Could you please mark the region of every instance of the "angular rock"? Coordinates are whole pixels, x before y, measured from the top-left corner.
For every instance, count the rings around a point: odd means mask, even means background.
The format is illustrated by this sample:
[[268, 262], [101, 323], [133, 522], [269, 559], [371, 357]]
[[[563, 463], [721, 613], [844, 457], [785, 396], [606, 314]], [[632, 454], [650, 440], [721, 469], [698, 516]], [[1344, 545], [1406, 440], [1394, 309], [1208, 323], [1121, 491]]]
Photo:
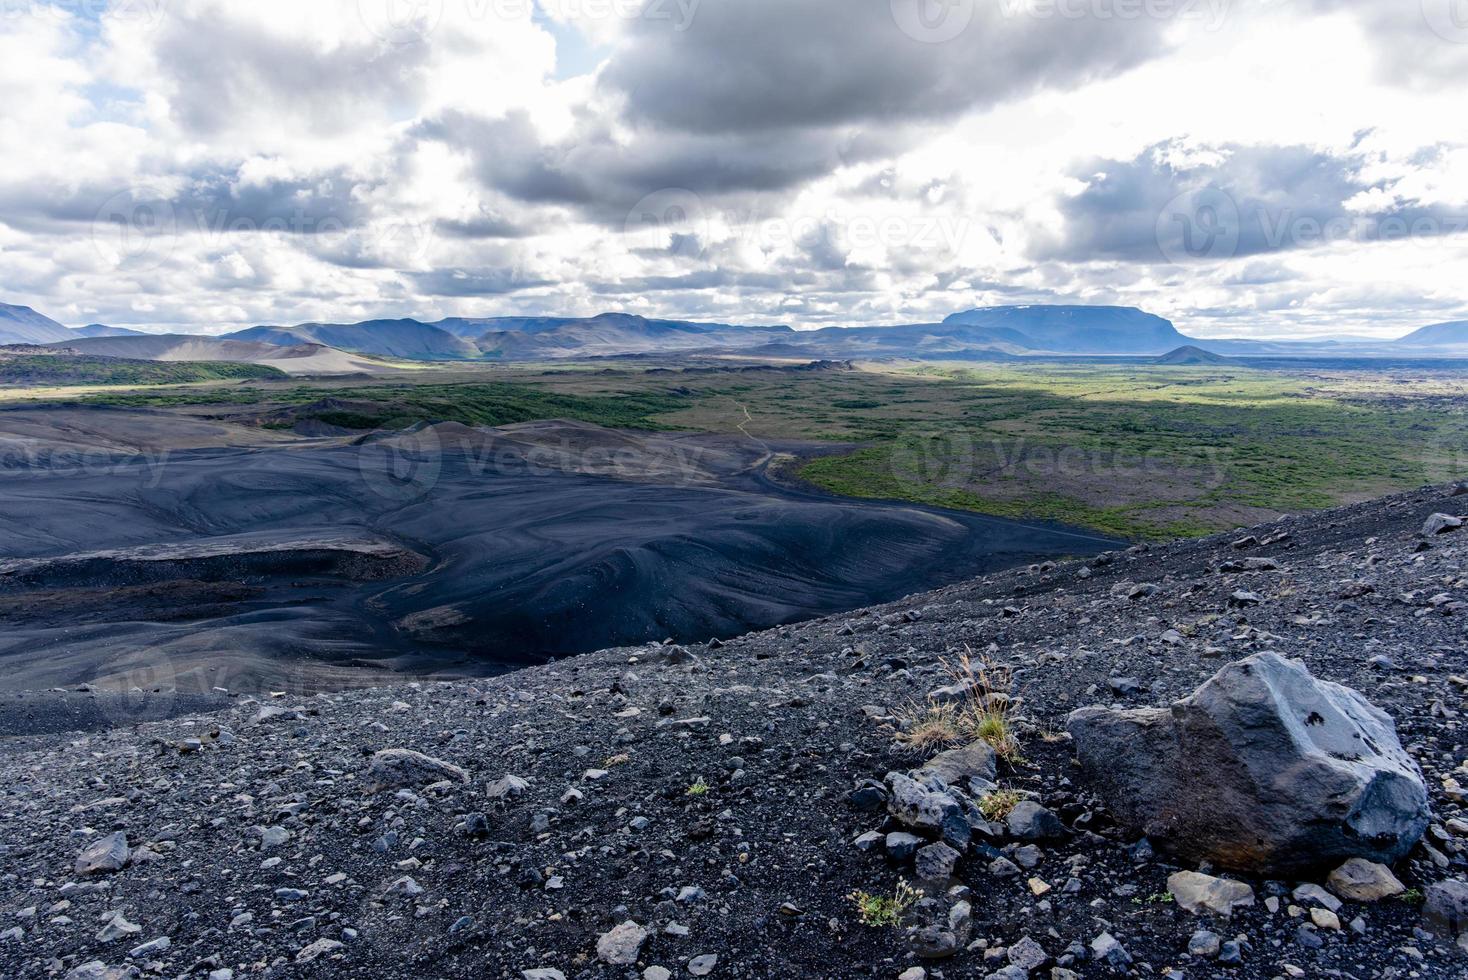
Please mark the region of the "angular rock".
[[110, 873], [120, 870], [126, 866], [131, 853], [125, 832], [116, 832], [92, 841], [79, 853], [75, 861], [74, 868], [76, 874], [86, 876]]
[[1082, 766], [1123, 825], [1180, 857], [1232, 870], [1278, 875], [1314, 870], [1353, 857], [1394, 864], [1420, 839], [1428, 823], [1428, 797], [1420, 769], [1400, 746], [1392, 719], [1353, 690], [1313, 678], [1302, 664], [1267, 651], [1226, 667], [1186, 699], [1167, 709], [1114, 710], [1096, 707], [1073, 712], [1067, 722]]
[[1010, 833], [1015, 837], [1022, 840], [1052, 840], [1067, 836], [1066, 827], [1054, 813], [1032, 800], [1024, 800], [1013, 807], [1006, 819]]
[[924, 881], [935, 882], [944, 882], [952, 877], [956, 864], [960, 856], [958, 852], [944, 843], [939, 842], [921, 848], [916, 852], [915, 867], [918, 878]]
[[309, 963], [323, 956], [344, 948], [344, 944], [338, 941], [327, 938], [321, 938], [310, 944], [299, 951], [295, 959], [295, 963]]
[[996, 754], [991, 746], [984, 742], [980, 741], [967, 746], [942, 753], [930, 760], [916, 775], [929, 774], [938, 777], [945, 785], [962, 787], [972, 778], [978, 778], [992, 782], [996, 778], [997, 770]]
[[646, 930], [633, 921], [628, 920], [599, 937], [596, 949], [598, 958], [601, 962], [615, 966], [628, 966], [635, 964], [648, 935]]
[[1243, 882], [1228, 880], [1188, 871], [1172, 874], [1167, 881], [1168, 890], [1180, 908], [1194, 915], [1212, 915], [1229, 918], [1235, 908], [1251, 906], [1256, 902], [1253, 888]]
[[1457, 517], [1440, 513], [1435, 513], [1428, 518], [1423, 527], [1422, 534], [1429, 537], [1461, 529], [1464, 523], [1462, 519]]
[[419, 787], [439, 782], [468, 783], [468, 774], [459, 766], [408, 749], [390, 749], [377, 752], [372, 758], [369, 768], [369, 774], [377, 790], [405, 787]]
[[1349, 901], [1369, 903], [1404, 893], [1405, 887], [1388, 868], [1380, 864], [1353, 857], [1330, 874], [1326, 883], [1331, 892]]
[[1425, 892], [1424, 914], [1429, 928], [1438, 935], [1449, 940], [1468, 936], [1468, 883], [1460, 880], [1449, 880], [1430, 885]]
[[1050, 956], [1040, 944], [1029, 936], [1025, 936], [1007, 949], [1007, 956], [1010, 963], [1019, 967], [1029, 973], [1036, 971], [1049, 962]]

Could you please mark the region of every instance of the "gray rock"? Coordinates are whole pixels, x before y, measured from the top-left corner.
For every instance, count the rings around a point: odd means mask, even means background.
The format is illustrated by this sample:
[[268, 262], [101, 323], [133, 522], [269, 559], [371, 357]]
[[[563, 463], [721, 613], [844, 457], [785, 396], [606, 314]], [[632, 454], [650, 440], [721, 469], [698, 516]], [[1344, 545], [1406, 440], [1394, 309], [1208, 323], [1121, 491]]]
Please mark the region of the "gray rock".
[[1425, 892], [1424, 914], [1429, 927], [1435, 934], [1450, 940], [1468, 935], [1468, 883], [1460, 880], [1449, 880], [1430, 885]]
[[942, 753], [936, 756], [914, 775], [921, 779], [922, 774], [934, 775], [948, 786], [965, 786], [971, 777], [992, 781], [996, 778], [997, 770], [996, 754], [991, 746], [981, 741], [967, 746]]
[[1032, 800], [1024, 800], [1013, 807], [1006, 820], [1010, 833], [1015, 837], [1022, 840], [1048, 840], [1061, 838], [1067, 835], [1066, 827], [1055, 814]]
[[960, 855], [956, 850], [944, 843], [939, 842], [920, 848], [916, 853], [915, 868], [918, 879], [931, 882], [943, 882], [951, 878]]
[[1435, 513], [1428, 518], [1423, 527], [1422, 532], [1424, 536], [1430, 537], [1456, 530], [1462, 528], [1464, 523], [1462, 519], [1457, 517], [1440, 513]]
[[1383, 865], [1353, 857], [1330, 874], [1326, 883], [1331, 892], [1349, 901], [1369, 903], [1404, 893], [1405, 887], [1388, 868]]
[[913, 855], [924, 842], [923, 838], [904, 832], [895, 832], [886, 835], [885, 846], [887, 854], [895, 860], [905, 860]]
[[489, 785], [487, 789], [487, 794], [490, 799], [497, 800], [514, 799], [523, 795], [529, 790], [529, 783], [521, 777], [510, 774], [502, 777]]
[[112, 917], [96, 935], [99, 942], [107, 943], [134, 936], [142, 931], [141, 926], [128, 921], [120, 911]]
[[110, 873], [120, 870], [126, 866], [131, 853], [125, 833], [119, 831], [97, 839], [88, 844], [78, 855], [75, 861], [74, 868], [76, 874], [86, 876]]
[[468, 783], [468, 775], [461, 767], [411, 750], [403, 749], [390, 749], [378, 752], [373, 756], [369, 768], [369, 775], [377, 790], [405, 787], [419, 787], [439, 782]]
[[536, 968], [524, 970], [521, 973], [522, 980], [566, 980], [564, 973], [558, 969], [550, 968]]
[[1036, 971], [1050, 961], [1050, 956], [1041, 945], [1030, 936], [1026, 935], [1007, 949], [1007, 956], [1010, 963], [1030, 973]]
[[688, 972], [695, 977], [702, 977], [711, 974], [718, 963], [718, 957], [714, 954], [695, 956], [688, 964]]
[[1222, 941], [1220, 936], [1207, 930], [1199, 930], [1189, 939], [1188, 950], [1189, 954], [1198, 957], [1211, 959], [1218, 956], [1221, 950]]
[[647, 931], [635, 922], [630, 920], [624, 922], [601, 936], [597, 943], [596, 950], [598, 959], [605, 964], [616, 966], [629, 966], [635, 963], [647, 938]]
[[1392, 864], [1417, 843], [1428, 823], [1427, 793], [1420, 770], [1399, 744], [1392, 720], [1355, 691], [1313, 678], [1302, 664], [1268, 651], [1224, 668], [1190, 697], [1167, 709], [1114, 710], [1090, 707], [1071, 713], [1068, 724], [1082, 766], [1124, 826], [1181, 857], [1233, 870], [1280, 875], [1311, 870], [1354, 856]]
[[941, 926], [930, 925], [914, 930], [909, 936], [909, 945], [918, 956], [925, 959], [939, 959], [952, 956], [958, 951], [958, 940], [953, 932]]
[[1333, 912], [1338, 911], [1342, 906], [1342, 902], [1324, 889], [1312, 883], [1305, 883], [1298, 886], [1293, 890], [1292, 895], [1295, 901], [1304, 905], [1316, 905], [1327, 909]]
[[1212, 915], [1229, 918], [1235, 908], [1252, 906], [1255, 902], [1255, 895], [1252, 887], [1243, 882], [1222, 879], [1194, 872], [1184, 871], [1171, 875], [1167, 882], [1168, 889], [1179, 907], [1193, 915]]
[[319, 958], [344, 948], [344, 944], [338, 941], [327, 938], [320, 938], [300, 950], [295, 957], [295, 962], [299, 964], [309, 963]]

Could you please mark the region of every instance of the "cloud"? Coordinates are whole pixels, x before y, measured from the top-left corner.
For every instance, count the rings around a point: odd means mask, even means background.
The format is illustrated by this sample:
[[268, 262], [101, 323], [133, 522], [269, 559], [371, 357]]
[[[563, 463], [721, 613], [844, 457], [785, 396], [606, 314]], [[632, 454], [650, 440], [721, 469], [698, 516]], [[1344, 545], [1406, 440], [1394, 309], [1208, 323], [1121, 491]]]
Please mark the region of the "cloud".
[[634, 20], [601, 80], [605, 89], [625, 99], [630, 120], [663, 129], [700, 133], [767, 133], [771, 131], [945, 119], [1046, 87], [1067, 87], [1136, 66], [1166, 50], [1166, 19], [1041, 16], [1017, 2], [954, 3], [925, 25], [915, 14], [920, 0], [838, 0], [703, 0], [692, 19], [642, 17]]
[[1171, 142], [1153, 145], [1129, 160], [1090, 160], [1072, 173], [1084, 187], [1056, 204], [1063, 224], [1056, 236], [1036, 240], [1031, 253], [1037, 258], [1076, 261], [1113, 260], [1168, 263], [1221, 262], [1243, 257], [1346, 243], [1367, 244], [1468, 233], [1468, 211], [1401, 194], [1398, 187], [1409, 182], [1411, 169], [1389, 177], [1372, 171], [1386, 169], [1361, 150], [1340, 153], [1300, 146], [1189, 146]]

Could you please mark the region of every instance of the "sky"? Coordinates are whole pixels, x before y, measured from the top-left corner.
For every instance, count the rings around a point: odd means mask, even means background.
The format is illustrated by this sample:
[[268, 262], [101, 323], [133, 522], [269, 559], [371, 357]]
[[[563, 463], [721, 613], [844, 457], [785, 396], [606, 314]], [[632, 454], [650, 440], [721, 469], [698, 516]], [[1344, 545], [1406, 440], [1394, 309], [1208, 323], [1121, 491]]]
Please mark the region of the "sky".
[[0, 301], [28, 305], [71, 326], [99, 322], [154, 331], [223, 332], [255, 325], [409, 316], [590, 315], [610, 309], [655, 316], [806, 327], [930, 321], [975, 306], [1064, 303], [1140, 306], [1201, 337], [1397, 336], [1429, 323], [1468, 317], [1468, 0], [49, 0], [0, 0]]

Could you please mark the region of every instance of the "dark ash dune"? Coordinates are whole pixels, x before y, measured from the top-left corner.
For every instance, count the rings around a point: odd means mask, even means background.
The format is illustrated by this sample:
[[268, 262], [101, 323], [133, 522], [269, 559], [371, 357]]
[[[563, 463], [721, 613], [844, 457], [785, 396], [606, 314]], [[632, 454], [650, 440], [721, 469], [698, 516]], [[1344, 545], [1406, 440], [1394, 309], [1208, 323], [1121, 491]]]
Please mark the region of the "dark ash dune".
[[[670, 637], [690, 641], [724, 637], [886, 601], [1020, 561], [1101, 551], [1112, 543], [1070, 531], [905, 506], [829, 499], [776, 485], [765, 472], [780, 447], [706, 436], [651, 436], [565, 423], [540, 423], [487, 432], [447, 425], [359, 442], [309, 441], [293, 446], [190, 448], [151, 458], [148, 465], [54, 465], [43, 455], [0, 476], [6, 506], [0, 512], [0, 689], [38, 688], [136, 676], [139, 663], [160, 686], [208, 692], [212, 687], [341, 686], [389, 670], [481, 674], [570, 654]], [[137, 416], [117, 412], [116, 429], [137, 434]], [[113, 428], [110, 415], [91, 415], [89, 431]]]

